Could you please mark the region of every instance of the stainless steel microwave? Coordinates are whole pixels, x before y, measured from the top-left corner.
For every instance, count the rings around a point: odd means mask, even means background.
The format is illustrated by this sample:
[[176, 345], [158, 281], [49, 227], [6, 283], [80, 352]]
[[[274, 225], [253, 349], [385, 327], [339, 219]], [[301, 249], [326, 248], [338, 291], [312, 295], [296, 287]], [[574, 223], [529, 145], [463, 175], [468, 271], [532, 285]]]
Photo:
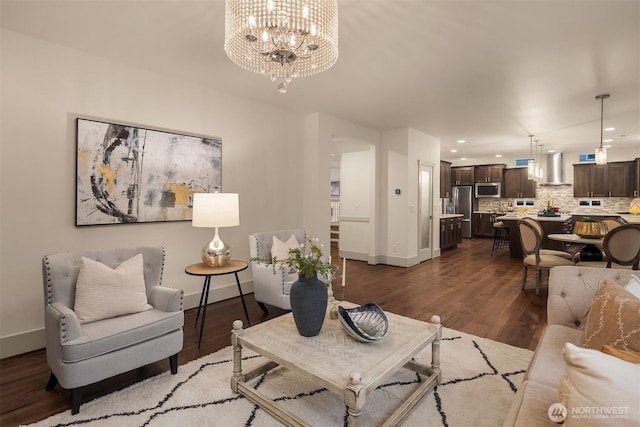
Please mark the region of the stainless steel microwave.
[[475, 183], [475, 198], [501, 198], [501, 183]]

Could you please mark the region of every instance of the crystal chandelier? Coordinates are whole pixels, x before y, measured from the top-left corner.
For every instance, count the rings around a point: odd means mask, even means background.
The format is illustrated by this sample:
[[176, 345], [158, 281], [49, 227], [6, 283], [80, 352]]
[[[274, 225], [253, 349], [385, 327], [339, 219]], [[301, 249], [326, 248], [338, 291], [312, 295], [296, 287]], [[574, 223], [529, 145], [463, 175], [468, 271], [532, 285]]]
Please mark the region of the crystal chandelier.
[[600, 146], [595, 149], [595, 160], [597, 165], [607, 165], [607, 153], [606, 148], [603, 147], [603, 133], [604, 129], [603, 122], [603, 107], [604, 99], [610, 98], [610, 94], [602, 94], [595, 97], [595, 99], [601, 100], [601, 128], [600, 126], [601, 133], [600, 142]]
[[224, 49], [231, 60], [240, 67], [269, 77], [273, 81], [279, 81], [278, 92], [286, 93], [288, 85], [293, 78], [309, 76], [327, 70], [336, 62], [338, 55], [338, 11], [337, 0], [226, 0], [225, 37]]

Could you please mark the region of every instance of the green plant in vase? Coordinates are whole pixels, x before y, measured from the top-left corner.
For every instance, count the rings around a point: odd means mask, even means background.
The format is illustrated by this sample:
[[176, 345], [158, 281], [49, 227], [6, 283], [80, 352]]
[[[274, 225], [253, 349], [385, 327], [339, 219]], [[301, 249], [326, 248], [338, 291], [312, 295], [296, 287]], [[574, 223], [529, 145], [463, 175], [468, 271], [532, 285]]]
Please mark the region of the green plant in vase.
[[323, 246], [317, 237], [307, 238], [306, 244], [296, 248], [289, 249], [288, 255], [284, 260], [274, 257], [270, 260], [252, 258], [253, 261], [272, 263], [275, 274], [279, 266], [297, 271], [298, 279], [291, 285], [289, 297], [291, 309], [296, 327], [301, 336], [310, 337], [318, 335], [323, 325], [327, 310], [328, 294], [327, 289], [331, 284], [331, 280], [338, 267], [325, 260], [322, 251]]

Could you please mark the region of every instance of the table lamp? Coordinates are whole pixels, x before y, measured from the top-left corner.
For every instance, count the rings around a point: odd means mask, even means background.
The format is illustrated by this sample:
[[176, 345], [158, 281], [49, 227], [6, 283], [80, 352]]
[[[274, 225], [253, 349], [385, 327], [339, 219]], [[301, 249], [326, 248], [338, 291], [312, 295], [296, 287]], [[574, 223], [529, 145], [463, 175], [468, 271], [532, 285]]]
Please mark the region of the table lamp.
[[202, 259], [205, 264], [211, 267], [220, 267], [226, 264], [231, 257], [231, 248], [220, 239], [218, 229], [220, 227], [227, 227], [239, 225], [239, 198], [237, 193], [195, 193], [193, 199], [193, 205], [192, 226], [197, 227], [214, 227], [215, 231], [214, 238], [202, 249]]

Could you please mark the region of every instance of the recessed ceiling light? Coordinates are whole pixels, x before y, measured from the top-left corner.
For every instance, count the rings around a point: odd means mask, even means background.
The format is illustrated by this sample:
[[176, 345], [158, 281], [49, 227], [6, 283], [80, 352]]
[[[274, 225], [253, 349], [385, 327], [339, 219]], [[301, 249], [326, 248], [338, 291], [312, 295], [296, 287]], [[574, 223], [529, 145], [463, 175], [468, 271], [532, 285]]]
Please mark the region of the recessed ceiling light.
[[612, 131], [616, 129], [613, 127], [608, 127], [610, 128], [605, 128], [604, 131]]
[[554, 153], [557, 151], [555, 150], [548, 150], [548, 153]]
[[464, 157], [461, 157], [460, 160], [465, 160], [468, 158]]
[[456, 149], [452, 149], [451, 152], [451, 153], [455, 153], [458, 151]]
[[603, 142], [607, 143], [612, 142], [612, 139], [604, 139]]
[[495, 157], [499, 158], [503, 156], [501, 154], [497, 154]]
[[610, 148], [613, 146], [609, 144], [610, 145], [603, 145], [604, 148]]
[[457, 143], [462, 144], [466, 142], [466, 140], [461, 139], [457, 141]]

